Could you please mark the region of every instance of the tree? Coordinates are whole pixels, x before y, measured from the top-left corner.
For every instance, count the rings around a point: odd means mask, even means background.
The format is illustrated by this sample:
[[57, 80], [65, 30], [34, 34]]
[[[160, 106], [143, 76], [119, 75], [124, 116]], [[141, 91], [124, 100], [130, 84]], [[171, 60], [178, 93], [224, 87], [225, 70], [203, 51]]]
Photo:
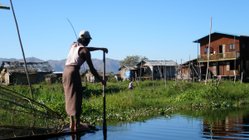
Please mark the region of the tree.
[[133, 66], [137, 65], [140, 61], [144, 60], [148, 60], [149, 59], [144, 56], [142, 57], [143, 56], [133, 55], [132, 56], [128, 56], [125, 58], [123, 59], [125, 60], [121, 60], [120, 63], [121, 66], [125, 65], [126, 66]]

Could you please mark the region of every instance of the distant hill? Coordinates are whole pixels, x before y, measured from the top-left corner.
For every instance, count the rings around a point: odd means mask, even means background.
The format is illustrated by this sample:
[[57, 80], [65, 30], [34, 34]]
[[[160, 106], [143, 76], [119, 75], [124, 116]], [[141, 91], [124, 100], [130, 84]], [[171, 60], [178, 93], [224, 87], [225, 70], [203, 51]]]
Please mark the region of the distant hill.
[[[9, 58], [0, 58], [0, 64], [2, 64], [2, 61], [23, 61], [23, 59]], [[25, 61], [30, 62], [38, 62], [45, 61], [34, 57], [29, 57], [25, 59], [27, 60]]]
[[65, 60], [65, 59], [61, 60], [48, 60], [49, 64], [53, 67], [54, 71], [61, 72], [64, 70]]
[[[106, 58], [106, 72], [108, 73], [112, 72], [113, 73], [117, 73], [120, 66], [120, 62], [119, 60], [109, 59], [111, 58]], [[52, 67], [53, 67], [54, 71], [61, 72], [63, 71], [65, 62], [65, 59], [61, 60], [47, 60]], [[94, 67], [95, 67], [97, 71], [103, 71], [103, 61], [99, 59], [92, 59]], [[38, 62], [45, 61], [38, 58], [33, 57], [29, 57], [25, 59], [27, 60], [25, 61], [30, 62]], [[0, 58], [0, 66], [2, 63], [2, 61], [21, 61], [24, 59], [7, 58]], [[88, 66], [85, 62], [84, 66], [81, 67], [81, 70], [84, 71], [90, 68]]]

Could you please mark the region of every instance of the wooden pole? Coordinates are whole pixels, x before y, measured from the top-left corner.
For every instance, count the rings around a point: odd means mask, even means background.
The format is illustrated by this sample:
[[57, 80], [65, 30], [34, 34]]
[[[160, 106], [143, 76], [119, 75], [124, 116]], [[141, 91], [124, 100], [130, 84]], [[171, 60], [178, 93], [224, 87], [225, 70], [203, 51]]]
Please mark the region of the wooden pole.
[[243, 81], [243, 77], [244, 73], [242, 71], [241, 73], [241, 78], [240, 82], [242, 83]]
[[235, 54], [234, 67], [234, 84], [236, 81], [236, 69], [237, 65], [236, 67], [237, 63], [236, 65], [237, 58], [237, 54], [236, 47], [235, 35], [234, 38], [234, 44]]
[[212, 16], [211, 18], [211, 23], [210, 28], [209, 39], [209, 43], [207, 53], [207, 66], [206, 71], [205, 84], [207, 83], [208, 77], [209, 61], [210, 57], [209, 59], [210, 55], [210, 50], [211, 38], [212, 24]]
[[4, 6], [5, 5], [0, 5], [0, 9], [10, 10], [10, 7]]
[[[199, 60], [201, 57], [201, 55], [197, 55], [197, 61], [199, 70], [198, 77], [198, 79], [199, 83], [201, 80], [202, 75], [201, 68], [201, 62]], [[197, 54], [200, 54], [199, 48], [200, 48], [199, 44], [197, 42], [197, 47], [198, 49]]]
[[14, 10], [14, 7], [12, 3], [12, 0], [10, 0], [11, 7], [13, 15], [15, 22], [17, 32], [19, 40], [19, 41], [21, 48], [22, 53], [25, 66], [25, 70], [28, 83], [30, 89], [30, 93], [33, 100], [33, 94], [30, 80], [28, 72], [26, 60], [24, 51], [23, 47], [20, 33], [19, 29], [18, 24]]
[[[103, 95], [102, 93], [103, 97], [103, 132], [104, 140], [108, 139], [107, 138], [107, 131], [106, 116], [106, 101], [105, 90], [105, 86], [107, 85], [103, 85], [102, 89], [103, 87]], [[103, 50], [103, 80], [105, 81], [106, 80], [105, 78], [106, 68], [106, 64], [105, 53]]]
[[141, 81], [141, 77], [142, 69], [142, 64], [143, 60], [142, 59], [140, 66], [140, 71], [139, 82]]
[[167, 71], [166, 66], [166, 61], [164, 59], [164, 65], [163, 70], [164, 76], [165, 86], [166, 88], [166, 79], [167, 81], [166, 77], [167, 79], [166, 74], [166, 69]]
[[191, 66], [190, 59], [190, 54], [189, 56], [189, 61], [188, 70], [189, 68], [188, 77], [189, 81], [192, 81], [190, 80], [191, 78], [191, 68], [190, 64]]

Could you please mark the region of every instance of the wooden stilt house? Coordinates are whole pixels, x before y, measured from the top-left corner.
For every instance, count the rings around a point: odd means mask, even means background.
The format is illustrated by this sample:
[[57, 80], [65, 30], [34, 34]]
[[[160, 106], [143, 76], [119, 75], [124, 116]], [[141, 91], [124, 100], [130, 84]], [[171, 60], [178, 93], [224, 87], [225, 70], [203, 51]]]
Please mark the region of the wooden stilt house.
[[200, 75], [201, 79], [204, 79], [206, 73], [208, 72], [209, 78], [215, 78], [219, 77], [224, 78], [231, 78], [240, 79], [244, 81], [249, 81], [249, 54], [248, 56], [249, 50], [249, 36], [242, 36], [215, 32], [211, 34], [210, 35], [211, 38], [210, 43], [210, 50], [208, 46], [209, 44], [209, 35], [203, 37], [194, 41], [194, 42], [199, 44], [199, 55], [197, 59], [197, 63], [200, 63]]
[[169, 60], [144, 60], [137, 64], [137, 78], [141, 79], [142, 80], [151, 79], [149, 80], [167, 79], [174, 79], [176, 76], [176, 70], [177, 64], [175, 61]]

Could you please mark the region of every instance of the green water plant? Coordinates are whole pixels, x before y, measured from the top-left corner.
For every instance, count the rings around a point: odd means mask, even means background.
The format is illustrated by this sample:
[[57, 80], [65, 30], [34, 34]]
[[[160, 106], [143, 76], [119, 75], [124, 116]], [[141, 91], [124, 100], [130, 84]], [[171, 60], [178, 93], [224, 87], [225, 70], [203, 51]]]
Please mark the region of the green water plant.
[[[117, 122], [141, 120], [154, 116], [163, 115], [169, 115], [181, 111], [194, 111], [198, 110], [203, 112], [213, 110], [223, 110], [242, 107], [248, 105], [249, 97], [249, 85], [246, 83], [236, 83], [229, 81], [222, 81], [218, 83], [214, 81], [207, 84], [200, 82], [174, 81], [166, 81], [168, 82], [157, 80], [159, 81], [138, 81], [134, 83], [135, 88], [132, 90], [128, 90], [128, 81], [108, 83], [105, 91], [107, 104], [106, 103], [107, 120], [114, 123]], [[84, 92], [82, 120], [95, 124], [100, 124], [102, 121], [103, 105], [102, 88], [101, 84], [95, 83], [86, 83], [87, 87]], [[36, 101], [45, 105], [55, 111], [56, 111], [67, 120], [64, 108], [64, 97], [62, 85], [57, 83], [58, 84], [45, 84], [33, 85], [34, 93], [34, 97]], [[26, 86], [9, 86], [9, 88], [18, 92], [28, 97], [28, 91]]]

